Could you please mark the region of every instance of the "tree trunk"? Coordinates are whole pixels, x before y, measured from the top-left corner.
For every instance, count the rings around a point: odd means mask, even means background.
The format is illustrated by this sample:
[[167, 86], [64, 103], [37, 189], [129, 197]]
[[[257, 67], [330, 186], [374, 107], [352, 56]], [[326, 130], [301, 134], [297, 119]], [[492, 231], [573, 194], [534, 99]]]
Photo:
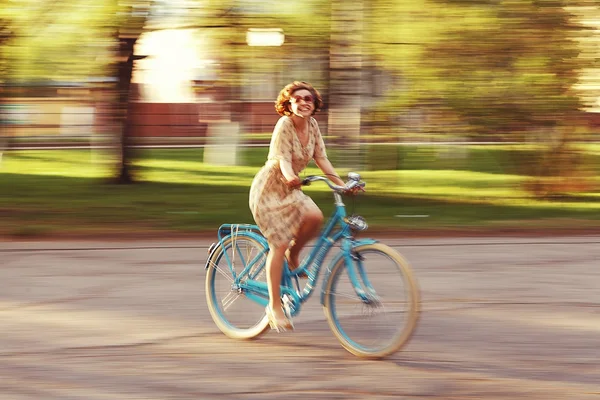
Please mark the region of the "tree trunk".
[[328, 134], [334, 136], [343, 150], [341, 158], [338, 163], [341, 167], [360, 169], [360, 152], [361, 98], [363, 92], [362, 73], [362, 55], [364, 0], [345, 1], [341, 0], [333, 0], [331, 8], [331, 23], [330, 72], [330, 93], [328, 121]]
[[[4, 86], [9, 75], [5, 65], [2, 65], [4, 60], [0, 58], [0, 161], [1, 163], [4, 150], [8, 147], [9, 141], [9, 124], [13, 124], [7, 108], [9, 103], [6, 99], [7, 94]], [[8, 44], [10, 40], [14, 38], [14, 34], [9, 27], [8, 21], [0, 19], [0, 56], [2, 56], [3, 47]]]
[[135, 59], [134, 54], [134, 48], [137, 38], [120, 38], [120, 54], [124, 57], [119, 61], [118, 68], [118, 84], [117, 88], [118, 92], [117, 111], [121, 127], [118, 146], [118, 158], [117, 173], [115, 177], [115, 182], [119, 184], [129, 184], [134, 182], [134, 179], [131, 166], [134, 156], [131, 144], [131, 132], [132, 134], [130, 98], [132, 73]]

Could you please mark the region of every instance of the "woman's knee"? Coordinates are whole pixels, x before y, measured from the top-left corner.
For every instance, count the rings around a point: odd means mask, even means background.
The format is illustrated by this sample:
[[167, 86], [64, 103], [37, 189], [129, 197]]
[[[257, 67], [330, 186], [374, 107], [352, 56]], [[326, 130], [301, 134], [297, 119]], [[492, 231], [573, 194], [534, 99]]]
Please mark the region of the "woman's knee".
[[323, 222], [324, 218], [323, 213], [319, 210], [313, 210], [305, 216], [305, 221], [316, 225], [320, 225]]
[[280, 256], [283, 258], [284, 255], [286, 250], [287, 250], [287, 246], [286, 245], [269, 243], [269, 252], [274, 256]]

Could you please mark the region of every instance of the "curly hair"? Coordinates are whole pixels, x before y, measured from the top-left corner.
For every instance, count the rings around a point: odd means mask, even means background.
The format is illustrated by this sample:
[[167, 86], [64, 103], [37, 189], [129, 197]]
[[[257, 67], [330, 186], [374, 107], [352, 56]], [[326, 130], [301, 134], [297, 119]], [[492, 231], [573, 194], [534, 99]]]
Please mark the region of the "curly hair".
[[293, 115], [290, 106], [290, 98], [295, 91], [303, 89], [310, 91], [313, 97], [314, 110], [312, 115], [319, 111], [322, 105], [322, 99], [320, 93], [310, 84], [306, 82], [294, 81], [283, 88], [280, 92], [275, 103], [275, 108], [278, 114], [282, 116], [288, 116]]

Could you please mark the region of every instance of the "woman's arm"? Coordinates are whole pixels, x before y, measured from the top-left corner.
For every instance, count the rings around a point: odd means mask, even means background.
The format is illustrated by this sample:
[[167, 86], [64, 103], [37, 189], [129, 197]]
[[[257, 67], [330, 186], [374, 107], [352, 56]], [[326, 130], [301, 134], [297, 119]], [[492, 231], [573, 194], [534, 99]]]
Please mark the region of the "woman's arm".
[[283, 181], [291, 188], [299, 186], [301, 182], [299, 178], [294, 172], [292, 166], [292, 152], [293, 146], [292, 142], [293, 132], [292, 133], [293, 126], [291, 120], [286, 117], [281, 117], [278, 121], [274, 129], [270, 144], [269, 159], [275, 159], [279, 161], [279, 167], [283, 176]]
[[323, 138], [316, 120], [312, 119], [311, 122], [315, 125], [316, 131], [316, 142], [314, 151], [313, 158], [315, 162], [322, 172], [331, 180], [338, 185], [343, 186], [345, 183], [339, 176], [335, 171], [335, 170], [328, 158]]
[[338, 185], [343, 186], [346, 184], [339, 176], [336, 172], [333, 166], [328, 158], [316, 158], [314, 161], [322, 172], [331, 180]]
[[279, 165], [283, 176], [286, 181], [285, 183], [292, 188], [299, 186], [301, 182], [298, 176], [294, 172], [292, 166], [290, 162], [286, 160], [280, 160]]

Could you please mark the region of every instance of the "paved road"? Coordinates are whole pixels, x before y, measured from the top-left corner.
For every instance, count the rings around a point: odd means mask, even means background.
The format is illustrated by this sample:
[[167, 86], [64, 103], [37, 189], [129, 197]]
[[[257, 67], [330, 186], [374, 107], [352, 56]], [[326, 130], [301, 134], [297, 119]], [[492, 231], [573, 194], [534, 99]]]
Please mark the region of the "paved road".
[[231, 341], [216, 330], [205, 306], [202, 269], [207, 243], [186, 241], [150, 242], [0, 243], [0, 400], [141, 399], [402, 399], [600, 399], [600, 237], [395, 240], [385, 239], [411, 260], [424, 294], [422, 319], [414, 338], [401, 352], [383, 361], [362, 361], [341, 348], [328, 329], [315, 296], [296, 320], [297, 330], [291, 334], [279, 335], [272, 333], [250, 342]]

